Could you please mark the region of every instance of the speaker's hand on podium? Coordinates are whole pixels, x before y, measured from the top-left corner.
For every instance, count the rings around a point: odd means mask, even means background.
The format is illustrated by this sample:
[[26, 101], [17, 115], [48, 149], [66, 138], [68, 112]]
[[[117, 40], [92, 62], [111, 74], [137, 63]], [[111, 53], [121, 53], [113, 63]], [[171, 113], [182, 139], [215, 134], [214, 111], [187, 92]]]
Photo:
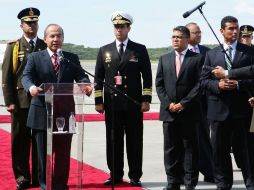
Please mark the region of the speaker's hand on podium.
[[29, 89], [31, 96], [37, 96], [42, 90], [43, 92], [43, 89], [39, 87], [35, 86], [31, 86]]
[[93, 88], [89, 83], [89, 85], [87, 84], [84, 84], [80, 85], [80, 87], [81, 91], [87, 95], [88, 96], [90, 96], [92, 92]]
[[95, 110], [100, 113], [104, 113], [104, 105], [102, 104], [98, 104], [96, 105], [95, 106]]

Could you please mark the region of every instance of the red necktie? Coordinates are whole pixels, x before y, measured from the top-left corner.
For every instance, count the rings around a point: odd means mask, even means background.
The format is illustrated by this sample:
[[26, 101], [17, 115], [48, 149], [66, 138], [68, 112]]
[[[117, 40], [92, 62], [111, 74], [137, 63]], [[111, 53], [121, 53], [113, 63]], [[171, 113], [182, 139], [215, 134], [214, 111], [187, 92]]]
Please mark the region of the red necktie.
[[57, 75], [59, 70], [59, 66], [57, 58], [57, 54], [55, 52], [52, 57], [53, 57], [53, 65], [56, 76]]
[[181, 67], [181, 56], [182, 54], [178, 52], [176, 52], [175, 64], [176, 70], [176, 76], [178, 77], [179, 72]]

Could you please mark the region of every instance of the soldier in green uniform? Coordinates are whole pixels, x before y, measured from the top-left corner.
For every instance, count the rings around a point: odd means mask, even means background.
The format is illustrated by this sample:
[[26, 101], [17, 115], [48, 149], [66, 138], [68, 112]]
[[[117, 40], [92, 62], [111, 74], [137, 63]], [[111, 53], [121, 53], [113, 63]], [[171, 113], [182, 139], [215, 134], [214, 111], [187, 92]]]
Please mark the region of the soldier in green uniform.
[[254, 48], [253, 43], [252, 45], [253, 35], [254, 27], [250, 25], [242, 25], [240, 28], [240, 30], [239, 41], [244, 44], [251, 46], [253, 48]]
[[38, 18], [40, 14], [39, 10], [31, 7], [20, 11], [17, 17], [21, 20], [20, 26], [23, 32], [23, 36], [17, 40], [9, 42], [6, 49], [2, 67], [2, 86], [5, 103], [7, 107], [7, 111], [11, 113], [11, 142], [12, 164], [14, 174], [16, 181], [16, 189], [25, 189], [31, 186], [30, 184], [31, 180], [34, 187], [38, 184], [37, 159], [37, 151], [35, 150], [36, 146], [33, 146], [32, 151], [32, 176], [31, 178], [29, 166], [30, 146], [32, 138], [31, 129], [26, 126], [29, 104], [30, 106], [30, 97], [25, 92], [21, 83], [22, 74], [26, 64], [28, 55], [33, 52], [42, 50], [46, 48], [45, 42], [37, 37], [38, 25]]
[[[115, 179], [114, 183], [118, 184], [122, 183], [124, 159], [124, 135], [126, 138], [126, 146], [129, 169], [129, 173], [130, 183], [134, 186], [141, 186], [140, 179], [142, 175], [142, 163], [143, 141], [143, 112], [149, 111], [152, 92], [152, 76], [150, 60], [145, 46], [132, 41], [128, 38], [128, 34], [131, 28], [130, 26], [133, 21], [132, 17], [128, 14], [123, 12], [118, 11], [113, 14], [111, 19], [114, 26], [115, 41], [100, 48], [97, 59], [95, 71], [95, 76], [100, 79], [122, 91], [125, 94], [138, 101], [142, 105], [137, 105], [131, 101], [126, 99], [123, 95], [113, 92], [107, 87], [103, 88], [103, 85], [101, 81], [95, 80], [95, 97], [96, 111], [102, 114], [105, 110], [107, 150], [107, 163], [112, 175], [112, 152], [111, 148], [112, 144], [111, 137], [111, 129], [114, 128], [114, 175]], [[103, 184], [108, 185], [112, 184], [112, 178], [110, 178]], [[101, 94], [104, 90], [104, 96]]]

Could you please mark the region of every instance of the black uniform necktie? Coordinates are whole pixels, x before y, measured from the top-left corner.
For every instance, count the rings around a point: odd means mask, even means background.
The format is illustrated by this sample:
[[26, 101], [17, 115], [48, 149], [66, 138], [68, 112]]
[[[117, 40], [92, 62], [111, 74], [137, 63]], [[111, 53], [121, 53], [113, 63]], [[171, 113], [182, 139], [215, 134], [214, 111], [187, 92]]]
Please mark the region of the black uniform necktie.
[[120, 46], [119, 51], [119, 55], [121, 59], [122, 59], [122, 58], [124, 54], [124, 48], [123, 50], [124, 44], [122, 43], [118, 46]]
[[29, 43], [31, 47], [32, 51], [34, 48], [34, 41], [32, 40], [30, 40]]

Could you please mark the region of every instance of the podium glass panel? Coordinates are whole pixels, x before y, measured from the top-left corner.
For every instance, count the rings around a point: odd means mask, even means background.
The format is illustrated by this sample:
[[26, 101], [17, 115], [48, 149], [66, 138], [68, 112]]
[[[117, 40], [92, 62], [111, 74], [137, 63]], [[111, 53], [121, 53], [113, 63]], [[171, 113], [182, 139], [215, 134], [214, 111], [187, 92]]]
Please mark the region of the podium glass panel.
[[[85, 106], [84, 108], [85, 98], [84, 87], [88, 85], [93, 86], [89, 83], [45, 83], [40, 86], [43, 90], [41, 94], [45, 96], [45, 100], [47, 112], [47, 142], [46, 175], [46, 180], [47, 190], [53, 190], [53, 186], [59, 189], [65, 189], [66, 184], [77, 189], [82, 189], [83, 152], [83, 146], [84, 120]], [[70, 162], [72, 163], [70, 167]]]

